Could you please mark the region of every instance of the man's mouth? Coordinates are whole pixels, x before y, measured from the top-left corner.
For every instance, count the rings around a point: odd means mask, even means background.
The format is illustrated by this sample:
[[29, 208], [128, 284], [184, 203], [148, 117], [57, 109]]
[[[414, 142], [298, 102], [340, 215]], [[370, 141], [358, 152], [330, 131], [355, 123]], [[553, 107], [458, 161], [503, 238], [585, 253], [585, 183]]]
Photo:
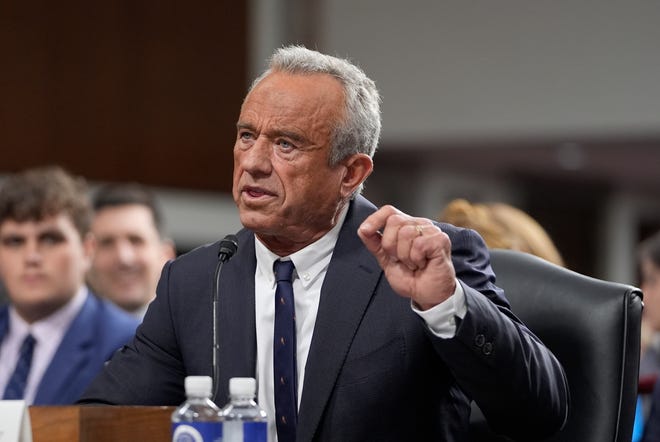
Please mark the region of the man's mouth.
[[243, 188], [243, 192], [249, 196], [251, 198], [258, 198], [266, 196], [274, 196], [274, 194], [273, 193], [258, 187], [246, 186]]
[[27, 274], [24, 274], [22, 277], [23, 281], [28, 284], [38, 284], [42, 282], [46, 279], [45, 275], [41, 273], [31, 273]]

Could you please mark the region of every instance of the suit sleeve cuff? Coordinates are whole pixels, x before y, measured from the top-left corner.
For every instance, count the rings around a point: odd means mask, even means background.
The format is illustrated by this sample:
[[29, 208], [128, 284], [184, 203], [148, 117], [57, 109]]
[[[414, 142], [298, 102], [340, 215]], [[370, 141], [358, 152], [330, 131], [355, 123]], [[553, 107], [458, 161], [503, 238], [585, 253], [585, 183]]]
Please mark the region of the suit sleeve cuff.
[[411, 309], [422, 318], [431, 332], [437, 337], [446, 339], [454, 337], [456, 332], [456, 318], [462, 319], [466, 316], [467, 308], [464, 291], [460, 282], [456, 279], [456, 288], [453, 294], [443, 302], [425, 311], [419, 309], [417, 305], [411, 301]]

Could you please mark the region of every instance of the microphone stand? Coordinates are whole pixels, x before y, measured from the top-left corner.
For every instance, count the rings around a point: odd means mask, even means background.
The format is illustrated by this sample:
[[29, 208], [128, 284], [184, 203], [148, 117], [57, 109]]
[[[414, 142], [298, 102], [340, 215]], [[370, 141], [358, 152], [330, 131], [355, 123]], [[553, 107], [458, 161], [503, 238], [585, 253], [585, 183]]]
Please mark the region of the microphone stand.
[[226, 262], [236, 253], [238, 246], [236, 235], [227, 235], [220, 243], [220, 248], [218, 256], [218, 261], [215, 269], [214, 278], [212, 309], [212, 322], [213, 344], [212, 355], [213, 377], [213, 400], [215, 400], [218, 392], [219, 384], [219, 366], [218, 357], [219, 353], [218, 330], [218, 315], [219, 293], [220, 277], [222, 266]]

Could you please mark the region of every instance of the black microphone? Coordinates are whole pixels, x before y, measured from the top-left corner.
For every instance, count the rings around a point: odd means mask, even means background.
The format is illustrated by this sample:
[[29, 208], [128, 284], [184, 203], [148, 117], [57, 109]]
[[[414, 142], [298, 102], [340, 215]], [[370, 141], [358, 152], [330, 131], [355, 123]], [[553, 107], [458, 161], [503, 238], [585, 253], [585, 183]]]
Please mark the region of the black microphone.
[[225, 236], [223, 240], [220, 241], [218, 257], [218, 261], [215, 269], [214, 280], [212, 311], [213, 319], [212, 323], [213, 341], [212, 366], [213, 368], [213, 400], [215, 400], [218, 391], [219, 377], [219, 373], [218, 354], [219, 350], [218, 335], [218, 320], [217, 315], [219, 296], [219, 282], [222, 265], [226, 262], [235, 254], [238, 248], [238, 240], [235, 235], [230, 234]]
[[230, 234], [225, 236], [225, 237], [220, 243], [218, 256], [219, 262], [223, 263], [229, 260], [236, 252], [238, 248], [238, 240], [236, 235]]

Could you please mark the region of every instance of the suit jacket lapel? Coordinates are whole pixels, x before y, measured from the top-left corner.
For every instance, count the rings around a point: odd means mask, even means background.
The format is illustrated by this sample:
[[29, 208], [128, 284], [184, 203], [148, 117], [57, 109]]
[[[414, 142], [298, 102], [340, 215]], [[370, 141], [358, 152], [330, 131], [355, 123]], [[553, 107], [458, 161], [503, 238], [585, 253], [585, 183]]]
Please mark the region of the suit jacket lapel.
[[220, 349], [218, 360], [220, 367], [219, 386], [216, 401], [220, 404], [224, 404], [228, 397], [228, 386], [230, 377], [255, 377], [256, 363], [255, 289], [254, 282], [256, 266], [254, 235], [246, 230], [242, 230], [238, 235], [239, 241], [238, 251], [232, 259], [223, 265], [220, 281], [219, 303], [218, 307], [219, 321], [219, 333], [218, 340]]
[[376, 209], [360, 196], [352, 205], [341, 231], [322, 287], [320, 303], [311, 346], [306, 365], [304, 383], [298, 422], [297, 439], [301, 441], [312, 440], [351, 345], [352, 341], [382, 273], [375, 259], [364, 247], [356, 233], [359, 225], [367, 215]]
[[7, 305], [0, 307], [0, 344], [8, 332], [9, 328], [9, 308]]
[[88, 366], [89, 362], [93, 357], [95, 333], [95, 319], [97, 315], [97, 306], [89, 293], [84, 304], [66, 332], [39, 384], [35, 398], [35, 403], [47, 404], [62, 400], [71, 394], [67, 391], [76, 386], [76, 379], [82, 371], [89, 370]]
[[[9, 305], [0, 306], [0, 345], [9, 331]], [[2, 396], [3, 392], [4, 391], [0, 390], [0, 399]]]

